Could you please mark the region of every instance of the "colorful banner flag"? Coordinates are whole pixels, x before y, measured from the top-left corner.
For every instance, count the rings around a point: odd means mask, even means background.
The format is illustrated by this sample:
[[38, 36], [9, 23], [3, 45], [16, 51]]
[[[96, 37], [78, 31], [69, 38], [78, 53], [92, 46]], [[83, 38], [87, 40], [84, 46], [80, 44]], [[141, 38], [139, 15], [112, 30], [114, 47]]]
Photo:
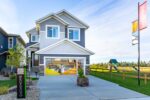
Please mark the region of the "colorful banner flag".
[[138, 20], [136, 20], [132, 22], [132, 33], [134, 33], [138, 31]]
[[132, 40], [132, 45], [134, 45], [138, 44], [138, 40]]
[[138, 37], [138, 31], [137, 31], [131, 34], [133, 35], [131, 36]]
[[132, 36], [132, 45], [134, 45], [138, 44], [138, 37]]
[[139, 5], [139, 29], [141, 30], [146, 28], [147, 26], [147, 2], [146, 0], [143, 4]]

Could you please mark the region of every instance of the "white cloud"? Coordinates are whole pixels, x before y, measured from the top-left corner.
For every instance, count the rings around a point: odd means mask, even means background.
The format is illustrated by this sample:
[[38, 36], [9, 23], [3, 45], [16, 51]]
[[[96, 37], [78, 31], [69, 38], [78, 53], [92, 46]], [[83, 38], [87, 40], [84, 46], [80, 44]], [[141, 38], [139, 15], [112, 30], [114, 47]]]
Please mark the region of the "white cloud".
[[[94, 4], [92, 3], [87, 6], [82, 7], [82, 9], [78, 10], [79, 8], [72, 8], [74, 12], [77, 9], [77, 13], [76, 16], [82, 19], [87, 22], [90, 26], [86, 33], [86, 44], [87, 48], [95, 52], [95, 55], [91, 57], [91, 62], [94, 63], [102, 61], [107, 61], [111, 58], [117, 58], [121, 61], [122, 60], [130, 61], [128, 60], [136, 61], [137, 59], [137, 46], [132, 46], [131, 41], [131, 22], [137, 18], [137, 2], [139, 1], [135, 1], [125, 0], [127, 1], [122, 0], [118, 0], [119, 3], [116, 3], [116, 6], [110, 7], [109, 9], [103, 8], [104, 4], [108, 6], [111, 4], [109, 2], [112, 2], [114, 0], [108, 1], [107, 2], [103, 1], [104, 2], [98, 2]], [[140, 33], [145, 33], [145, 34], [141, 34], [141, 56], [143, 60], [150, 60], [150, 51], [150, 42], [149, 40], [150, 34], [146, 34], [146, 33], [150, 32], [150, 31], [149, 27], [142, 32]], [[86, 4], [86, 0], [85, 2], [80, 2], [84, 5]], [[96, 15], [91, 16], [89, 16], [93, 14], [95, 14]], [[101, 9], [99, 12], [99, 8]], [[102, 13], [100, 12], [103, 11]]]

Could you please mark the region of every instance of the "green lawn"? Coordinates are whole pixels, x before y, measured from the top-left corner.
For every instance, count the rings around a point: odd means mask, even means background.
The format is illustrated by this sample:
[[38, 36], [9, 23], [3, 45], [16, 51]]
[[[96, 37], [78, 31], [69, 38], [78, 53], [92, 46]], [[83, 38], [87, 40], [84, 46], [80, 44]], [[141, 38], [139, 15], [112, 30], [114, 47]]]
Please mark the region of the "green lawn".
[[11, 79], [13, 80], [0, 80], [0, 87], [5, 86], [11, 87], [16, 85], [16, 79]]
[[[34, 77], [30, 77], [30, 79], [34, 81], [35, 80], [39, 80], [39, 78]], [[26, 78], [29, 79], [29, 77]]]
[[118, 84], [123, 87], [136, 91], [147, 95], [150, 95], [150, 80], [147, 81], [147, 85], [144, 84], [144, 80], [141, 79], [141, 84], [142, 85], [138, 86], [137, 81], [137, 79], [133, 78], [125, 78], [125, 80], [122, 80], [124, 79], [120, 76], [117, 76], [112, 73], [112, 77], [110, 77], [110, 73], [108, 72], [109, 73], [105, 72], [91, 72], [90, 74], [99, 78], [113, 82]]

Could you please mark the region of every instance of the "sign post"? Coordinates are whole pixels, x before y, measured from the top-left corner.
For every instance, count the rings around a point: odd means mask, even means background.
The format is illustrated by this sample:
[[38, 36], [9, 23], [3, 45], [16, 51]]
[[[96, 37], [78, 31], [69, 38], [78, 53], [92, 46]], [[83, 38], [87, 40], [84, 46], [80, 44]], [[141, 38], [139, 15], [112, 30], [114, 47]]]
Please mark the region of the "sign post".
[[25, 98], [26, 96], [26, 69], [24, 68], [17, 68], [17, 98]]
[[[145, 2], [141, 4], [139, 2], [138, 5], [138, 19], [133, 22], [132, 23], [132, 34], [134, 38], [133, 37], [132, 43], [133, 45], [138, 44], [138, 76], [137, 74], [138, 78], [138, 84], [140, 87], [140, 31], [146, 28], [147, 28], [147, 13], [146, 15], [147, 9], [147, 1], [145, 1]], [[136, 33], [137, 31], [137, 35]]]

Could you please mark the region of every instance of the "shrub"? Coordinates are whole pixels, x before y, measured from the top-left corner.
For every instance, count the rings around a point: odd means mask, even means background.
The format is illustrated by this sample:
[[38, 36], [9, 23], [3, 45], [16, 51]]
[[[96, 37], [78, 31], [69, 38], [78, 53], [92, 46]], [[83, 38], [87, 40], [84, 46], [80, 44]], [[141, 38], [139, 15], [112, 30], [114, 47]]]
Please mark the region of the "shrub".
[[13, 74], [8, 77], [11, 79], [16, 79], [16, 75], [14, 74]]
[[0, 87], [0, 95], [7, 94], [9, 89], [8, 86], [4, 86]]
[[80, 78], [81, 78], [85, 77], [83, 71], [83, 69], [81, 68], [78, 69], [78, 74]]

